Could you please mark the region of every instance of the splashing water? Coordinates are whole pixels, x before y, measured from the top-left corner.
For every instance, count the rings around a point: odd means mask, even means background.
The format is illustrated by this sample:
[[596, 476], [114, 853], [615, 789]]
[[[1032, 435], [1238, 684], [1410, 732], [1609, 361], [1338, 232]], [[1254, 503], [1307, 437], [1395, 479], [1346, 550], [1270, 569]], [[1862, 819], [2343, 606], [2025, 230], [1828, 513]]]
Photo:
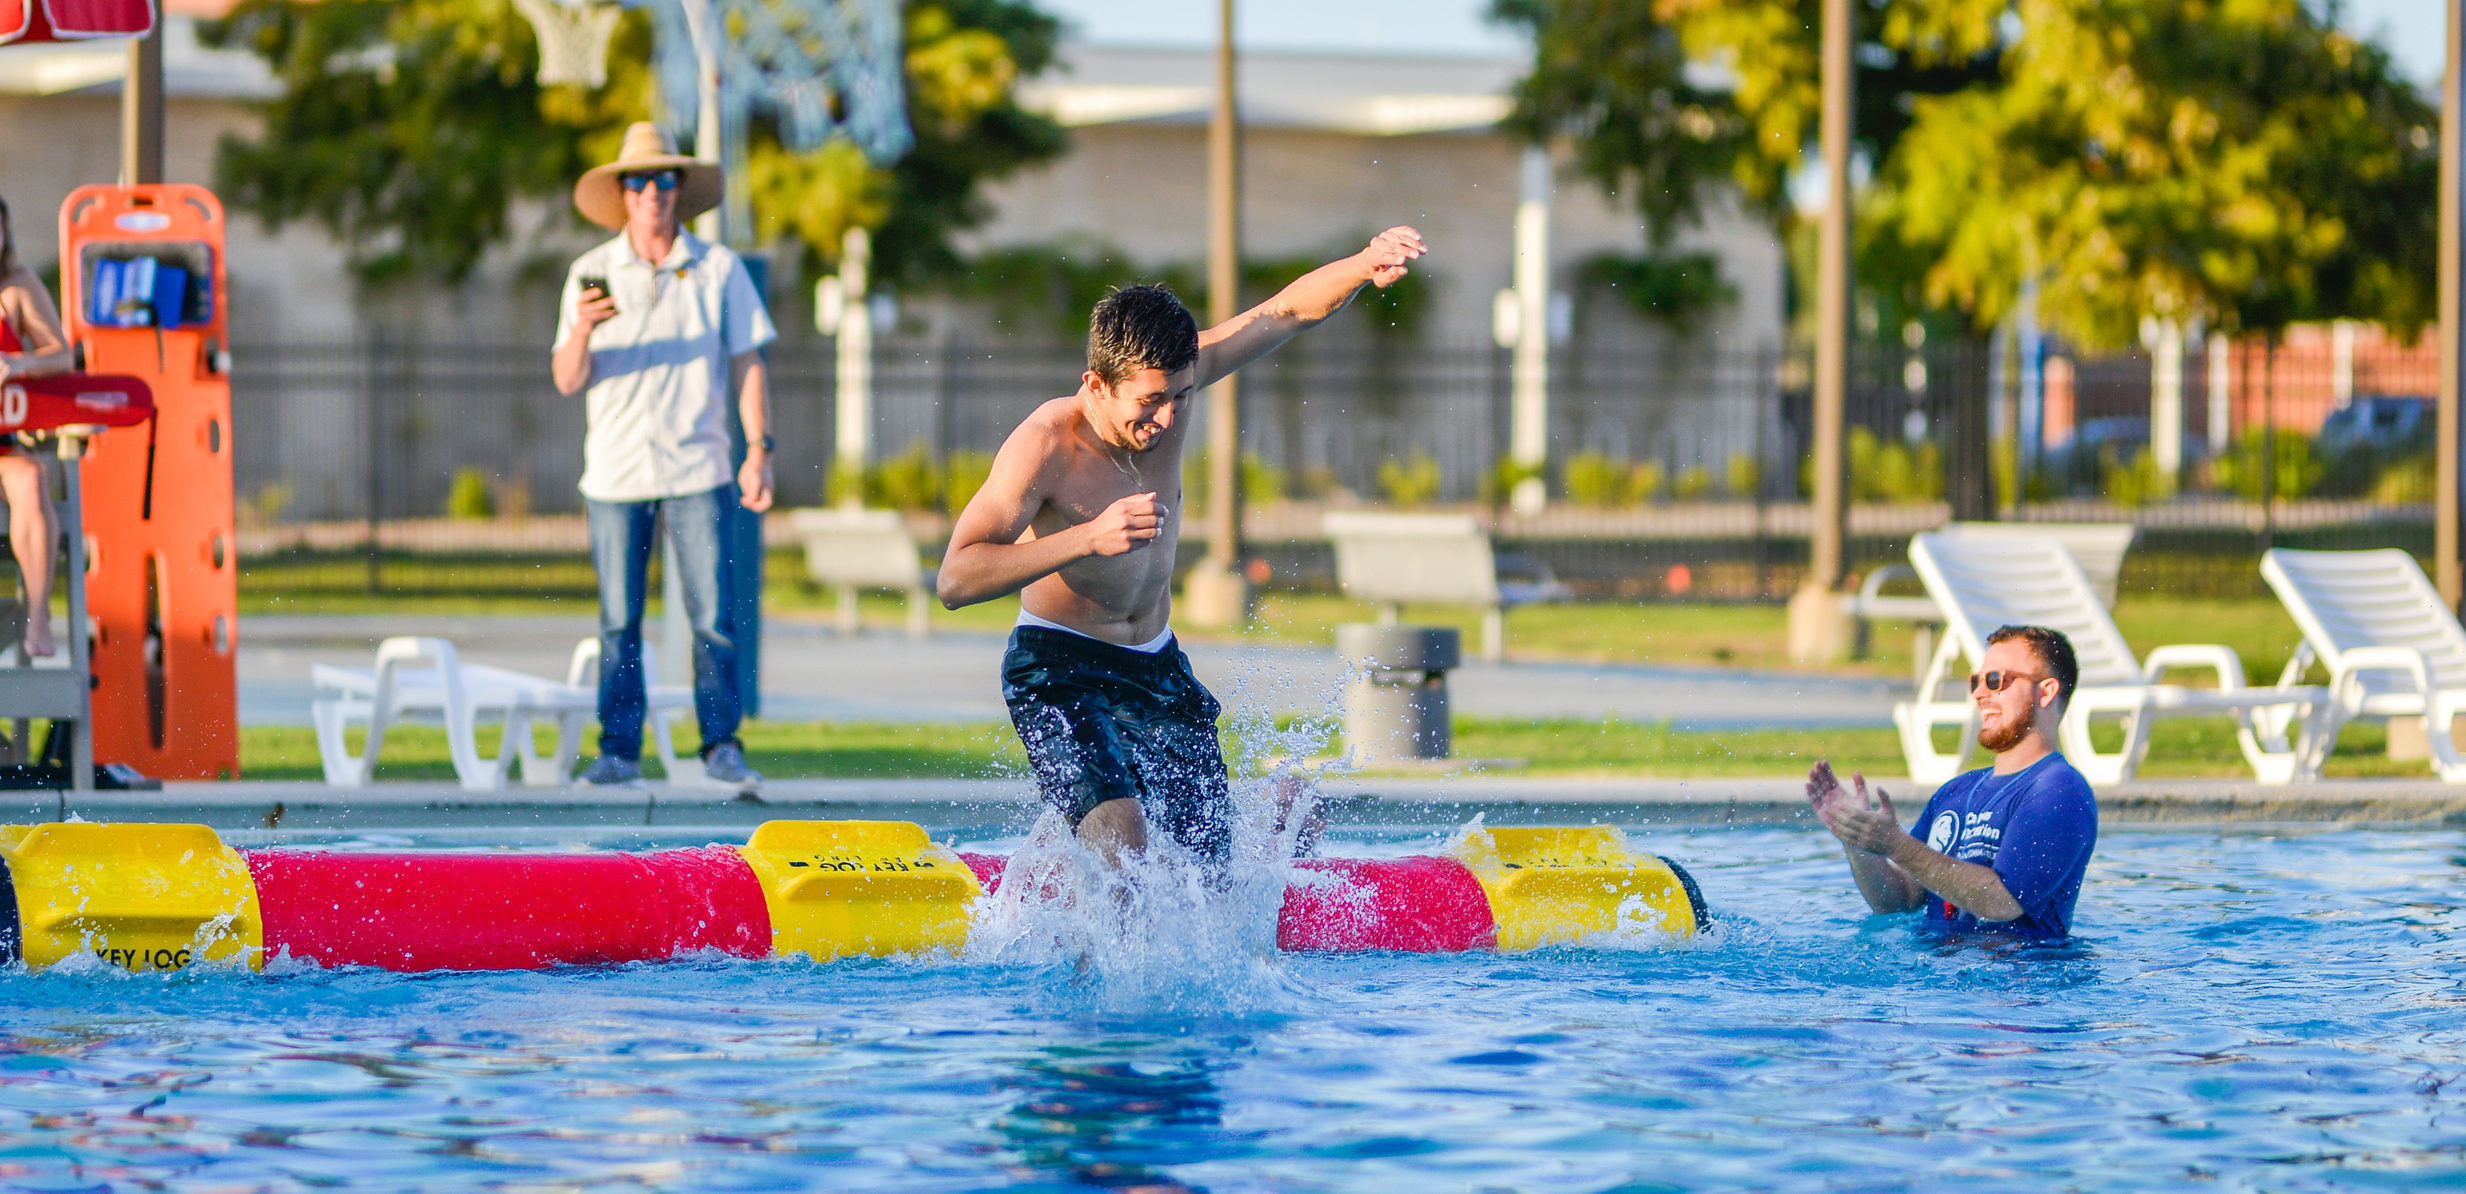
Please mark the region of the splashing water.
[[1150, 824], [1148, 848], [1115, 867], [1084, 846], [1057, 812], [1045, 812], [1007, 864], [1001, 887], [980, 909], [965, 957], [968, 961], [1065, 969], [1094, 1010], [1118, 1014], [1169, 1011], [1210, 1014], [1272, 1011], [1292, 1004], [1295, 984], [1279, 960], [1276, 929], [1296, 857], [1313, 852], [1320, 829], [1320, 781], [1337, 763], [1308, 761], [1330, 744], [1333, 718], [1298, 718], [1280, 727], [1253, 688], [1264, 679], [1255, 668], [1232, 685], [1240, 710], [1229, 717], [1226, 755], [1232, 762], [1229, 862], [1211, 867]]

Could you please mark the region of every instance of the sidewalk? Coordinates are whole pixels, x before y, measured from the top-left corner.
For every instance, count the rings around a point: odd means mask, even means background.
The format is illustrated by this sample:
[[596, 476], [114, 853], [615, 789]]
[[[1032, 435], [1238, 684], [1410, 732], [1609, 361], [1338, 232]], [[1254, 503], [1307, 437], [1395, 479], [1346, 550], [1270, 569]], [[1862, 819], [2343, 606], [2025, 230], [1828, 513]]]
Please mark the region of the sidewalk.
[[[654, 785], [650, 790], [526, 789], [474, 793], [443, 783], [389, 783], [345, 791], [310, 782], [172, 782], [159, 792], [0, 792], [0, 821], [18, 823], [81, 816], [90, 820], [203, 822], [219, 829], [305, 831], [445, 828], [550, 829], [597, 827], [685, 828], [750, 826], [774, 819], [907, 820], [970, 837], [1022, 832], [1041, 809], [1024, 779], [967, 780], [797, 780], [772, 782], [757, 801], [716, 789]], [[1801, 781], [1793, 779], [1650, 780], [1466, 776], [1336, 778], [1321, 787], [1336, 825], [1448, 826], [1481, 816], [1490, 824], [1593, 824], [1680, 827], [1811, 825]], [[2104, 826], [2222, 827], [2320, 826], [2449, 829], [2466, 827], [2466, 788], [2425, 780], [2344, 780], [2274, 788], [2246, 780], [2140, 780], [2099, 791], [2100, 819]], [[1905, 808], [1916, 809], [1927, 789], [1885, 779]]]
[[[1598, 666], [1553, 662], [1470, 663], [1450, 675], [1450, 705], [1458, 716], [1513, 718], [1613, 718], [1700, 730], [1776, 727], [1889, 726], [1893, 686], [1883, 679], [1698, 668]], [[1007, 722], [998, 686], [1003, 637], [979, 633], [940, 634], [919, 643], [885, 630], [845, 637], [811, 624], [775, 621], [764, 627], [763, 716], [778, 721]], [[465, 659], [561, 678], [576, 641], [596, 633], [590, 618], [323, 615], [256, 615], [243, 619], [238, 660], [243, 724], [308, 725], [312, 663], [367, 667], [380, 637], [428, 634], [453, 640]], [[1186, 645], [1198, 675], [1229, 709], [1325, 715], [1340, 711], [1343, 670], [1332, 649], [1200, 642]]]

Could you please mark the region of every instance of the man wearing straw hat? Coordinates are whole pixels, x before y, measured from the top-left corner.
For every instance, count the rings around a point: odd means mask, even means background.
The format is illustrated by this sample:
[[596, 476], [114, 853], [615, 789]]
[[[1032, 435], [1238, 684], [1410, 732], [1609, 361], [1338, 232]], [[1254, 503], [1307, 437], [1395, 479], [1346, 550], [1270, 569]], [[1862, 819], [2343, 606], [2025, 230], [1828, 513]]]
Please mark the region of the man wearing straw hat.
[[[721, 557], [723, 502], [762, 512], [772, 503], [773, 479], [764, 368], [757, 351], [777, 335], [744, 264], [732, 251], [684, 232], [682, 222], [719, 204], [724, 180], [717, 165], [679, 154], [659, 127], [644, 121], [628, 127], [617, 160], [586, 172], [575, 187], [574, 203], [587, 219], [621, 233], [575, 261], [564, 286], [553, 357], [554, 381], [562, 394], [586, 393], [585, 468], [579, 487], [586, 500], [591, 549], [600, 587], [600, 752], [582, 778], [593, 785], [641, 786], [639, 758], [647, 704], [641, 636], [648, 564], [660, 522], [673, 545], [694, 640], [693, 676], [704, 773], [713, 782], [750, 788], [759, 784], [736, 736], [741, 717], [736, 650], [725, 616], [730, 601]], [[748, 450], [742, 467], [733, 470], [725, 401], [736, 393]]]

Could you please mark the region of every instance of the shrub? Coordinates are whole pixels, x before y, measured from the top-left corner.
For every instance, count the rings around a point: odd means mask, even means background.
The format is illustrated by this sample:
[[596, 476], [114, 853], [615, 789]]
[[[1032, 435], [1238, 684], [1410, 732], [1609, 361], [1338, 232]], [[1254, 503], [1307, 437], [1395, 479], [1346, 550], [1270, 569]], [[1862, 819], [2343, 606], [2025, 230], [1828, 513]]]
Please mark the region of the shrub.
[[258, 525], [270, 525], [278, 523], [293, 499], [293, 492], [289, 486], [279, 483], [269, 483], [259, 487], [252, 496], [238, 504], [238, 514], [244, 522], [251, 519]]
[[1665, 470], [1660, 462], [1647, 460], [1635, 463], [1628, 474], [1628, 486], [1631, 503], [1656, 502], [1663, 496], [1665, 485]]
[[1563, 472], [1563, 485], [1568, 500], [1578, 504], [1604, 507], [1631, 503], [1634, 499], [1630, 489], [1630, 466], [1597, 452], [1586, 452], [1568, 459]]
[[1260, 455], [1244, 453], [1240, 462], [1244, 498], [1247, 503], [1258, 503], [1281, 499], [1288, 495], [1284, 471], [1268, 464]]
[[[1285, 480], [1282, 471], [1268, 465], [1262, 457], [1252, 453], [1244, 453], [1240, 462], [1244, 504], [1255, 504], [1285, 496]], [[1210, 479], [1212, 475], [1208, 454], [1202, 450], [1185, 457], [1183, 478], [1186, 505], [1194, 511], [1206, 508], [1212, 500]]]
[[1673, 496], [1680, 500], [1698, 500], [1708, 495], [1713, 487], [1712, 475], [1703, 465], [1689, 465], [1680, 471], [1672, 486]]
[[1419, 506], [1435, 500], [1440, 491], [1442, 479], [1438, 462], [1428, 453], [1417, 451], [1400, 460], [1392, 457], [1381, 463], [1378, 472], [1378, 488], [1388, 501], [1399, 506]]
[[1727, 489], [1734, 497], [1751, 498], [1758, 494], [1762, 478], [1761, 463], [1750, 453], [1738, 452], [1731, 455], [1726, 468]]
[[873, 504], [897, 510], [923, 510], [939, 508], [942, 497], [942, 487], [938, 469], [927, 446], [919, 441], [900, 454], [881, 461], [873, 467], [868, 492]]
[[995, 457], [988, 453], [962, 450], [952, 452], [944, 462], [942, 499], [944, 510], [955, 518], [988, 479]]
[[2438, 466], [2431, 455], [2414, 455], [2395, 460], [2376, 478], [2369, 492], [2371, 500], [2384, 504], [2418, 504], [2434, 501]]
[[2286, 499], [2299, 498], [2312, 492], [2326, 473], [2309, 437], [2282, 429], [2272, 438], [2264, 428], [2249, 428], [2213, 465], [2213, 477], [2219, 487], [2231, 490], [2248, 500], [2257, 501], [2262, 498], [2263, 462], [2269, 455], [2268, 441], [2275, 439], [2275, 467], [2269, 471], [2274, 498]]
[[1999, 508], [2008, 508], [2016, 504], [2019, 494], [2019, 444], [2017, 436], [2009, 435], [1995, 439], [1990, 448], [1990, 470], [1994, 495]]
[[1517, 487], [1527, 480], [1547, 478], [1543, 465], [1520, 463], [1511, 456], [1500, 456], [1484, 482], [1482, 496], [1485, 501], [1495, 504], [1508, 501]]
[[1914, 449], [1903, 441], [1884, 441], [1867, 428], [1855, 425], [1848, 432], [1851, 500], [1869, 502], [1906, 503], [1941, 500], [1943, 479], [1940, 449], [1933, 440], [1922, 440]]
[[2174, 479], [2167, 476], [2158, 466], [2154, 451], [2142, 451], [2128, 461], [2119, 461], [2116, 449], [2110, 446], [2100, 452], [2104, 492], [2109, 499], [2126, 508], [2140, 508], [2172, 497], [2175, 489]]
[[492, 518], [495, 513], [495, 505], [486, 474], [476, 467], [464, 467], [456, 471], [452, 476], [446, 501], [446, 513], [449, 518], [461, 520], [474, 520]]

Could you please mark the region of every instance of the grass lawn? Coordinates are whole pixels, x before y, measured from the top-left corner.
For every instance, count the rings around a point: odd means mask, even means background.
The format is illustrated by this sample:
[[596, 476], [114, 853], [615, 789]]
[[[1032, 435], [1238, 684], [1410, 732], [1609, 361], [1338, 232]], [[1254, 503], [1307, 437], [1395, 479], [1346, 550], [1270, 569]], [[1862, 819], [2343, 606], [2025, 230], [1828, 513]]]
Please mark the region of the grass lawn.
[[[1888, 729], [1775, 730], [1688, 732], [1661, 725], [1567, 719], [1530, 721], [1466, 718], [1456, 722], [1455, 753], [1459, 758], [1516, 761], [1484, 768], [1486, 774], [1658, 778], [1777, 776], [1800, 774], [1818, 758], [1829, 758], [1838, 768], [1886, 776], [1904, 772], [1896, 736]], [[935, 725], [747, 722], [743, 734], [751, 761], [771, 778], [968, 778], [1025, 774], [1025, 758], [1009, 728], [1000, 724]], [[2204, 719], [2159, 723], [2144, 774], [2147, 778], [2247, 776], [2229, 721]], [[312, 780], [321, 777], [313, 731], [304, 727], [246, 727], [241, 732], [243, 772], [249, 779]], [[380, 780], [451, 780], [453, 775], [441, 729], [413, 726], [390, 730], [379, 775]], [[2428, 776], [2427, 764], [2393, 762], [2385, 756], [2385, 737], [2377, 726], [2355, 726], [2347, 731], [2327, 770], [2331, 776]], [[1237, 741], [1227, 744], [1237, 769], [1250, 769], [1260, 753]], [[493, 754], [498, 739], [483, 730], [481, 749]], [[680, 751], [692, 749], [689, 725], [678, 743]]]
[[[771, 778], [968, 778], [1024, 771], [1026, 758], [1006, 725], [873, 724], [748, 721], [740, 732], [754, 765]], [[323, 778], [313, 730], [307, 727], [253, 726], [241, 730], [242, 769], [246, 778], [258, 780], [315, 780]], [[452, 780], [454, 776], [443, 730], [432, 726], [389, 727], [378, 772], [378, 780]], [[502, 738], [493, 728], [483, 727], [479, 735], [482, 754], [492, 758]], [[680, 755], [693, 750], [697, 739], [689, 721], [680, 728], [677, 745]], [[661, 777], [656, 757], [646, 748], [644, 760], [648, 774]], [[543, 750], [550, 744], [544, 733], [535, 741]], [[361, 749], [363, 739], [355, 733], [352, 748]]]
[[[240, 592], [243, 613], [424, 614], [558, 614], [589, 618], [596, 610], [588, 561], [553, 559], [482, 562], [426, 561], [388, 562], [386, 593], [364, 592], [364, 566], [349, 560], [300, 561], [279, 559], [243, 561]], [[1507, 619], [1510, 657], [1598, 663], [1805, 670], [1787, 656], [1786, 611], [1780, 606], [1607, 602], [1550, 604], [1516, 609]], [[2118, 625], [2137, 651], [2176, 642], [2222, 642], [2240, 653], [2252, 682], [2272, 681], [2299, 641], [2299, 632], [2272, 598], [2214, 599], [2125, 594], [2114, 611]], [[1375, 619], [1373, 606], [1337, 595], [1270, 592], [1261, 596], [1253, 623], [1230, 633], [1183, 628], [1193, 641], [1230, 640], [1317, 646], [1331, 644], [1337, 624]], [[803, 621], [835, 617], [835, 596], [805, 579], [801, 551], [775, 551], [766, 570], [765, 611], [775, 619]], [[1881, 622], [1873, 629], [1871, 656], [1818, 669], [1902, 677], [1912, 670], [1913, 628]], [[1015, 620], [1016, 602], [1005, 599], [958, 611], [932, 609], [933, 626], [950, 631], [997, 632]], [[1467, 607], [1416, 607], [1404, 610], [1405, 621], [1460, 628], [1468, 651], [1479, 648], [1479, 615]], [[904, 599], [888, 594], [866, 594], [859, 607], [867, 624], [891, 630], [904, 625]]]
[[[1507, 616], [1509, 656], [1594, 663], [1808, 670], [1787, 656], [1787, 611], [1780, 606], [1656, 603], [1560, 603], [1519, 608]], [[2167, 643], [2224, 643], [2244, 659], [2249, 682], [2272, 682], [2300, 641], [2300, 632], [2274, 599], [2217, 599], [2127, 594], [2113, 611], [2120, 631], [2139, 653]], [[1254, 641], [1316, 645], [1331, 643], [1338, 623], [1374, 620], [1374, 606], [1335, 595], [1272, 593], [1262, 596], [1254, 623], [1233, 637]], [[1906, 677], [1913, 670], [1914, 627], [1878, 622], [1873, 628], [1871, 657], [1823, 669]], [[1407, 607], [1402, 616], [1407, 623], [1459, 627], [1468, 653], [1479, 649], [1479, 614], [1465, 607]], [[1226, 637], [1193, 631], [1191, 638]]]

